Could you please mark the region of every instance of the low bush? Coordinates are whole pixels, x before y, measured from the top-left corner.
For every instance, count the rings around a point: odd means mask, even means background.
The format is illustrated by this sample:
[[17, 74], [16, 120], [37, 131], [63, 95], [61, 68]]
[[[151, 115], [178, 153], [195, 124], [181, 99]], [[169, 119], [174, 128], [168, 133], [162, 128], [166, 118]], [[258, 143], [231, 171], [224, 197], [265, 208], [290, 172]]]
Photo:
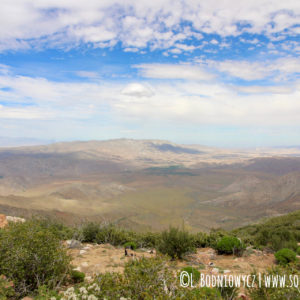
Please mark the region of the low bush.
[[100, 225], [96, 223], [92, 222], [90, 222], [85, 224], [84, 224], [82, 228], [82, 240], [83, 242], [92, 243], [97, 242], [97, 235], [99, 234], [100, 230]]
[[119, 228], [114, 225], [110, 224], [109, 225], [105, 225], [100, 227], [99, 231], [97, 234], [96, 238], [96, 242], [99, 244], [105, 243], [109, 243], [115, 246], [122, 245], [123, 245], [127, 242], [132, 240], [132, 239], [127, 231]]
[[210, 246], [210, 238], [208, 234], [201, 232], [199, 232], [195, 234], [194, 233], [193, 238], [194, 246], [197, 248], [201, 248]]
[[35, 220], [30, 220], [23, 223], [12, 223], [1, 232], [0, 237], [0, 274], [4, 275], [14, 283], [15, 290], [18, 296], [26, 295], [29, 291], [35, 291], [39, 286], [46, 285], [50, 288], [54, 288], [60, 285], [64, 280], [70, 269], [70, 258], [67, 254], [59, 238], [48, 229], [43, 228], [39, 222]]
[[137, 247], [135, 242], [127, 242], [124, 244], [124, 248], [134, 250], [136, 250]]
[[297, 261], [296, 260], [296, 253], [293, 251], [287, 248], [283, 248], [275, 253], [275, 257], [277, 262], [282, 265], [285, 265], [291, 262]]
[[244, 247], [243, 243], [237, 238], [232, 236], [225, 236], [218, 241], [215, 249], [217, 250], [219, 254], [232, 254], [239, 255], [243, 251]]
[[161, 235], [160, 233], [152, 232], [145, 232], [147, 233], [142, 233], [138, 234], [135, 240], [136, 244], [137, 244], [138, 248], [145, 248], [143, 247], [150, 248], [155, 248], [159, 244], [161, 239]]
[[70, 275], [72, 282], [77, 283], [83, 282], [85, 278], [85, 273], [81, 272], [77, 270], [72, 270], [70, 273]]
[[188, 231], [177, 229], [179, 228], [170, 227], [168, 231], [163, 231], [161, 235], [161, 241], [158, 247], [158, 249], [161, 253], [169, 255], [172, 259], [178, 258], [181, 259], [185, 253], [196, 251], [195, 250], [193, 236], [187, 232]]
[[300, 247], [298, 247], [296, 251], [297, 255], [300, 255]]

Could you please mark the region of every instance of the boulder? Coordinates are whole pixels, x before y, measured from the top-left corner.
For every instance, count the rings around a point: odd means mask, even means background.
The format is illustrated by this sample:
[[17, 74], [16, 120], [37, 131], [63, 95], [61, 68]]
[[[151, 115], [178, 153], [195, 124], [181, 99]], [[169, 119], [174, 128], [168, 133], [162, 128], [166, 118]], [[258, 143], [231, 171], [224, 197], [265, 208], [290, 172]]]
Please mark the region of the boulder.
[[22, 222], [23, 224], [26, 220], [23, 218], [12, 216], [6, 216], [7, 221], [16, 223], [18, 222]]

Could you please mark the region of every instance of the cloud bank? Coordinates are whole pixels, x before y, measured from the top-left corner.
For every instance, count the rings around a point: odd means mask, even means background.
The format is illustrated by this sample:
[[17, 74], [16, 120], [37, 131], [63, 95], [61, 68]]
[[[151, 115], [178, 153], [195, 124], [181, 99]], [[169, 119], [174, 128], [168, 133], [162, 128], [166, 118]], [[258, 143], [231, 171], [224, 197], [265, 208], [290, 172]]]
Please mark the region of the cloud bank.
[[[244, 1], [231, 0], [225, 1], [213, 0], [209, 1], [155, 0], [151, 1], [141, 0], [126, 0], [122, 1], [114, 0], [89, 1], [79, 0], [74, 1], [70, 0], [2, 0], [1, 4], [0, 19], [0, 50], [56, 47], [66, 48], [75, 47], [81, 44], [89, 44], [95, 47], [114, 47], [118, 42], [129, 51], [147, 47], [154, 49], [167, 49], [174, 47], [179, 51], [192, 51], [196, 47], [192, 45], [185, 45], [180, 42], [190, 39], [202, 40], [204, 34], [215, 34], [223, 38], [231, 36], [238, 36], [244, 33], [255, 34], [262, 34], [271, 39], [283, 38], [288, 35], [299, 35], [299, 25], [300, 6], [299, 1], [291, 0], [260, 0]], [[213, 39], [211, 44], [218, 44], [217, 40]]]

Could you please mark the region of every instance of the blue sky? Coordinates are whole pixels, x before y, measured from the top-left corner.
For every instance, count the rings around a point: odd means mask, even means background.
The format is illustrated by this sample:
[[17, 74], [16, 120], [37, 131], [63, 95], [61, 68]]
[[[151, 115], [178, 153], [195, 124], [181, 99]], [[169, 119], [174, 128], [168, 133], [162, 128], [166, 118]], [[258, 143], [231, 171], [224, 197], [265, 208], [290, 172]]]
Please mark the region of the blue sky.
[[196, 143], [224, 147], [256, 147], [300, 144], [300, 6], [298, 1], [256, 0], [250, 1], [184, 0], [123, 1], [17, 0], [5, 0], [1, 2], [0, 21], [0, 136], [12, 138], [28, 138], [60, 141], [121, 138], [149, 138], [170, 140], [181, 143]]

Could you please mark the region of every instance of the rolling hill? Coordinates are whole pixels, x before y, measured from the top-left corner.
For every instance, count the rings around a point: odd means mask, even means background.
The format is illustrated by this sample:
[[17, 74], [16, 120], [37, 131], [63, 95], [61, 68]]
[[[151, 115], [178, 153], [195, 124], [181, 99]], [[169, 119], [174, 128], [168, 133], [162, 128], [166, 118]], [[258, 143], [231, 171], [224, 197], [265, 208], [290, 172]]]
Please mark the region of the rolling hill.
[[247, 224], [263, 217], [276, 215], [300, 208], [300, 150], [295, 148], [258, 149], [254, 150], [220, 149], [196, 145], [180, 145], [166, 141], [152, 140], [131, 140], [122, 139], [118, 140], [61, 143], [39, 146], [8, 148], [0, 148], [0, 210], [17, 210], [18, 214], [30, 212], [52, 214], [76, 221], [80, 219], [98, 219], [116, 222], [125, 226], [141, 230], [159, 230], [170, 225], [184, 225], [192, 230], [208, 230], [213, 227], [233, 228]]

